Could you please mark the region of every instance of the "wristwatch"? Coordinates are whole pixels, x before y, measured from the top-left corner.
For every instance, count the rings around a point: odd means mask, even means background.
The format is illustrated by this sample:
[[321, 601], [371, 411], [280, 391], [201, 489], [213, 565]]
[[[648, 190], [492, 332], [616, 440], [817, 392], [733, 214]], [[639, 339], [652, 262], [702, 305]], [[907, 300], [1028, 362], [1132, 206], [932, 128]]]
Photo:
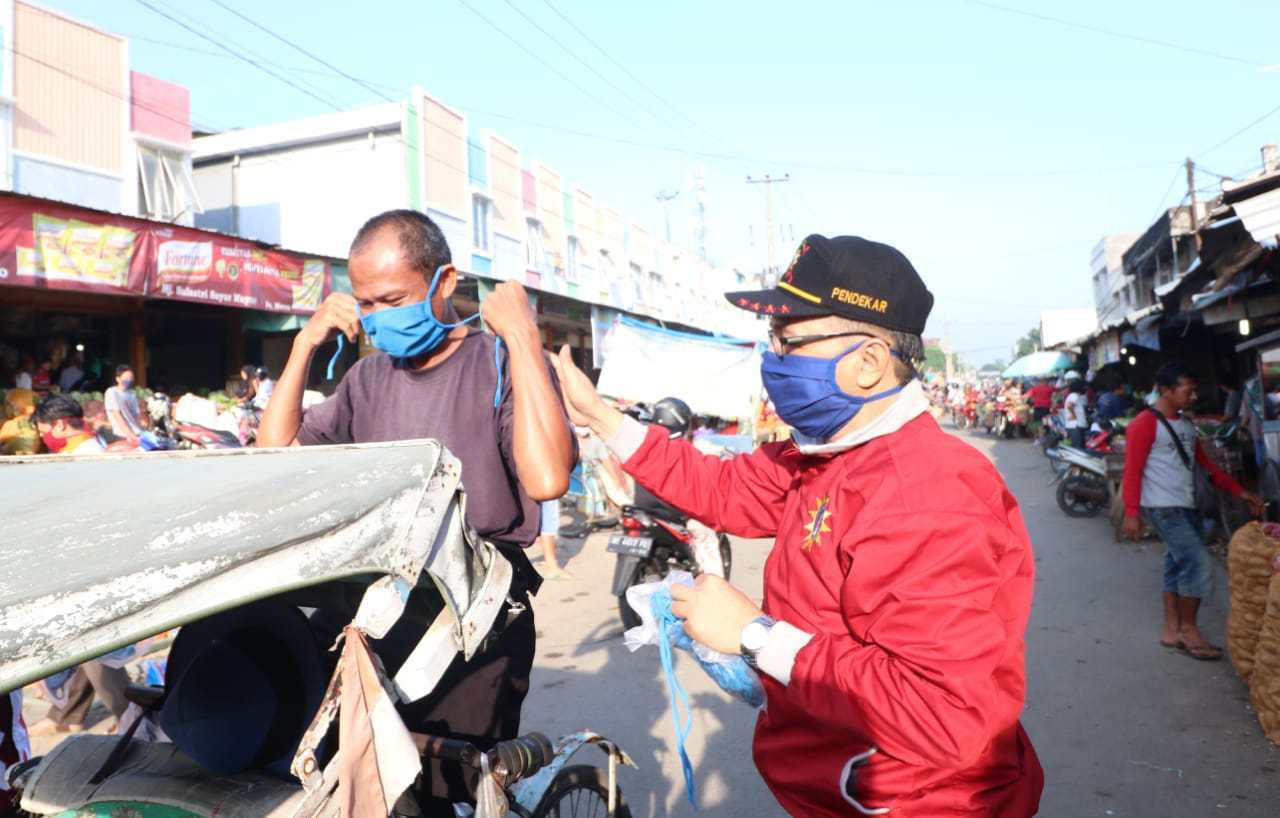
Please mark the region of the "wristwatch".
[[740, 652], [747, 664], [753, 668], [758, 668], [757, 659], [759, 653], [766, 645], [776, 620], [766, 615], [762, 615], [753, 620], [743, 628], [740, 638]]

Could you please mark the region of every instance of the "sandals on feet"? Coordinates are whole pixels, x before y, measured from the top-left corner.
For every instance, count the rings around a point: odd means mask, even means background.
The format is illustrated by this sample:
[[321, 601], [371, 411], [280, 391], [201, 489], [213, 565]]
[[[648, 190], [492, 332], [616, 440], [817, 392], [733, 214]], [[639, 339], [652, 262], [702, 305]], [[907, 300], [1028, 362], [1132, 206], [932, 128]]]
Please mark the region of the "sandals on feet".
[[1208, 643], [1202, 645], [1190, 646], [1185, 643], [1180, 641], [1177, 646], [1180, 651], [1194, 659], [1202, 661], [1217, 661], [1222, 659], [1223, 653], [1221, 649]]

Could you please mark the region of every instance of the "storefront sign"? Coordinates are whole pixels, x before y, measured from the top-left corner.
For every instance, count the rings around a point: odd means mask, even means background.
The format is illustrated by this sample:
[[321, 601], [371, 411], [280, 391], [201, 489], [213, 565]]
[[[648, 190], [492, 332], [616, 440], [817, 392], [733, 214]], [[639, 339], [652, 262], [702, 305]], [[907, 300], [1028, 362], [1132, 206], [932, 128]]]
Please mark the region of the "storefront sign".
[[148, 293], [154, 296], [272, 312], [299, 313], [315, 312], [327, 292], [330, 276], [327, 262], [317, 259], [306, 259], [290, 254], [263, 248], [253, 243], [184, 228], [162, 228], [154, 231], [155, 241], [154, 259], [148, 283]]
[[330, 263], [264, 247], [256, 243], [200, 230], [111, 215], [26, 197], [0, 195], [0, 285], [171, 299], [281, 313], [308, 314], [315, 311], [331, 288]]
[[41, 201], [0, 198], [0, 284], [58, 290], [141, 295], [145, 286], [146, 275], [145, 256], [139, 252], [145, 236], [140, 225], [111, 222], [92, 212]]

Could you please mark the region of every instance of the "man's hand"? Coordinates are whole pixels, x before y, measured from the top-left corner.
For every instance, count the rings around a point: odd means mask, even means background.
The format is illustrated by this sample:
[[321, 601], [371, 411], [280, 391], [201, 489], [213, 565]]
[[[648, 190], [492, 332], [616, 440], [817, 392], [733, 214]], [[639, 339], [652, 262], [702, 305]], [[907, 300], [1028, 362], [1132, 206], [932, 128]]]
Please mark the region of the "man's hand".
[[1122, 535], [1126, 538], [1135, 542], [1140, 539], [1142, 531], [1142, 524], [1139, 516], [1126, 516], [1123, 521], [1121, 531]]
[[485, 298], [481, 306], [482, 318], [489, 330], [510, 344], [520, 340], [530, 340], [535, 348], [541, 347], [536, 318], [524, 287], [516, 281], [506, 281], [498, 284], [492, 293]]
[[591, 427], [602, 439], [607, 440], [615, 433], [623, 418], [622, 414], [605, 403], [588, 377], [573, 362], [569, 347], [565, 344], [558, 354], [550, 357], [559, 381], [563, 402], [574, 425]]
[[1245, 492], [1240, 495], [1240, 499], [1247, 503], [1250, 509], [1251, 516], [1258, 518], [1262, 516], [1265, 509], [1265, 503], [1259, 495], [1251, 492]]
[[737, 655], [740, 651], [742, 631], [750, 622], [763, 615], [763, 611], [748, 597], [721, 577], [703, 573], [696, 579], [693, 587], [676, 584], [671, 587], [673, 614], [685, 620], [685, 629], [694, 640], [722, 653]]
[[332, 293], [325, 300], [295, 337], [295, 344], [300, 343], [313, 350], [333, 340], [340, 333], [353, 343], [357, 341], [360, 330], [360, 317], [355, 299], [348, 293]]

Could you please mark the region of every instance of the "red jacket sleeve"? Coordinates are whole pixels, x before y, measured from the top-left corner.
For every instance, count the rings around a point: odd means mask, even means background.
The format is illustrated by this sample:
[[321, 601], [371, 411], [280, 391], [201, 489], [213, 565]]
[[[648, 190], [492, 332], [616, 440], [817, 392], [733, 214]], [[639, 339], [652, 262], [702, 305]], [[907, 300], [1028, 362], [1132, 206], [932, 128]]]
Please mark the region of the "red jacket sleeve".
[[1218, 489], [1237, 497], [1243, 494], [1243, 488], [1228, 474], [1219, 467], [1208, 455], [1201, 442], [1197, 439], [1196, 446], [1196, 461], [1207, 472]]
[[1148, 457], [1155, 441], [1158, 421], [1152, 411], [1143, 411], [1127, 426], [1125, 434], [1125, 459], [1122, 488], [1126, 516], [1135, 517], [1140, 513], [1143, 477]]
[[786, 696], [805, 709], [871, 738], [887, 754], [909, 764], [961, 769], [973, 763], [997, 733], [1011, 727], [1009, 702], [998, 686], [997, 672], [1011, 650], [1020, 650], [1032, 596], [1034, 565], [1029, 548], [1007, 549], [1003, 546], [1015, 535], [988, 515], [951, 513], [930, 517], [924, 526], [917, 517], [897, 516], [876, 521], [876, 534], [858, 539], [854, 567], [845, 577], [840, 599], [849, 633], [819, 633], [797, 654]]
[[786, 452], [795, 450], [790, 443], [767, 444], [751, 454], [738, 455], [727, 460], [700, 453], [687, 441], [669, 439], [660, 427], [654, 426], [649, 429], [642, 446], [622, 466], [643, 486], [661, 499], [701, 522], [718, 530], [745, 537], [775, 536], [787, 492], [792, 482], [792, 472], [786, 460]]

